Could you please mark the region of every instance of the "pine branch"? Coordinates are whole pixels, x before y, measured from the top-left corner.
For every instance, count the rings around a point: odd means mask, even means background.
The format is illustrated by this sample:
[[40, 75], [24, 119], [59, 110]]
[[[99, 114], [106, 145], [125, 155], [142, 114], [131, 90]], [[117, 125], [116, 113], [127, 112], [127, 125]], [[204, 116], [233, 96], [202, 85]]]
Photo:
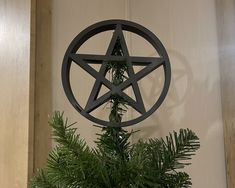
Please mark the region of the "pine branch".
[[45, 170], [40, 170], [35, 177], [31, 180], [29, 184], [30, 184], [30, 188], [60, 188], [59, 186], [55, 186], [51, 183], [49, 179], [51, 179], [46, 175], [48, 174], [43, 171]]
[[56, 112], [50, 123], [53, 128], [53, 137], [58, 141], [58, 145], [50, 154], [47, 165], [47, 168], [34, 177], [31, 183], [31, 188], [60, 188], [85, 188], [89, 187], [102, 188], [114, 188], [143, 187], [150, 188], [154, 187], [158, 188], [184, 188], [191, 186], [191, 178], [185, 173], [176, 171], [191, 163], [187, 162], [199, 147], [198, 137], [191, 130], [183, 129], [178, 133], [174, 132], [168, 135], [165, 140], [161, 139], [151, 139], [147, 141], [140, 141], [132, 146], [128, 140], [131, 134], [122, 129], [104, 128], [106, 129], [98, 141], [98, 147], [94, 150], [89, 149], [87, 145], [77, 136], [75, 130], [67, 122], [63, 120], [63, 114]]
[[57, 112], [57, 110], [54, 114], [54, 115], [49, 122], [49, 125], [53, 128], [52, 131], [52, 137], [58, 145], [62, 146], [60, 147], [69, 148], [70, 150], [71, 153], [72, 151], [75, 155], [79, 155], [79, 152], [82, 152], [89, 149], [84, 141], [79, 138], [79, 134], [76, 134], [76, 128], [71, 127], [76, 123], [68, 124], [67, 118], [64, 122], [63, 115], [63, 113]]
[[197, 136], [191, 130], [187, 129], [181, 129], [179, 134], [175, 132], [166, 137], [166, 140], [160, 139], [151, 139], [146, 142], [140, 141], [134, 145], [132, 151], [131, 150], [132, 165], [137, 167], [136, 171], [141, 172], [136, 175], [137, 182], [142, 182], [146, 186], [152, 186], [149, 184], [154, 183], [163, 185], [164, 181], [169, 187], [176, 186], [176, 179], [181, 187], [186, 187], [191, 185], [189, 176], [186, 173], [182, 174], [177, 172], [176, 170], [183, 168], [191, 163], [187, 162], [190, 160], [192, 155], [194, 155], [196, 151], [200, 146]]
[[191, 184], [191, 179], [187, 173], [183, 172], [176, 172], [173, 174], [166, 174], [164, 178], [162, 178], [161, 183], [162, 181], [161, 185], [164, 187], [175, 188], [187, 188], [191, 187], [192, 183]]
[[[100, 183], [101, 185], [105, 182], [100, 171], [102, 171], [103, 167], [99, 159], [93, 150], [90, 150], [84, 141], [80, 139], [76, 133], [76, 129], [72, 128], [67, 122], [63, 120], [63, 114], [56, 112], [49, 123], [53, 129], [53, 137], [57, 144], [53, 151], [51, 152], [49, 156], [45, 173], [43, 175], [39, 173], [36, 177], [32, 182], [31, 186], [39, 182], [35, 180], [46, 180], [41, 177], [48, 177], [50, 184], [48, 182], [48, 186], [53, 185], [60, 188], [60, 187], [65, 188], [69, 187], [73, 188], [78, 187], [91, 187], [95, 186]], [[101, 181], [97, 181], [99, 178]]]
[[170, 132], [169, 136], [166, 137], [166, 142], [162, 139], [159, 141], [163, 143], [162, 144], [163, 157], [162, 162], [162, 167], [166, 170], [164, 171], [179, 169], [183, 168], [187, 165], [190, 165], [189, 160], [191, 160], [193, 155], [195, 155], [196, 150], [198, 150], [200, 146], [199, 139], [196, 135], [195, 133], [188, 129], [180, 129], [179, 134], [178, 133], [174, 131], [172, 135]]

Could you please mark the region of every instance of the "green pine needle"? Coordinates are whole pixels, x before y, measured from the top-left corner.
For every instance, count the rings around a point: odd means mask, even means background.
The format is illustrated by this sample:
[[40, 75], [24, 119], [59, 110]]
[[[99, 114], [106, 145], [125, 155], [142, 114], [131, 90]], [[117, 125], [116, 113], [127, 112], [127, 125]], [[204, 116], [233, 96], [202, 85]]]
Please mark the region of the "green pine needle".
[[93, 188], [134, 188], [141, 187], [178, 188], [191, 187], [191, 180], [187, 173], [177, 171], [188, 165], [191, 158], [200, 147], [199, 140], [195, 133], [188, 129], [181, 129], [179, 133], [175, 132], [171, 133], [164, 139], [150, 139], [146, 141], [140, 141], [135, 144], [130, 144], [129, 139], [132, 134], [120, 128], [104, 128], [97, 141], [97, 148], [91, 149], [87, 146], [86, 142], [79, 137], [76, 133], [76, 129], [71, 126], [63, 117], [63, 113], [56, 112], [49, 123], [53, 129], [53, 138], [58, 143], [49, 156], [46, 169], [38, 172], [31, 181], [30, 186], [32, 188]]

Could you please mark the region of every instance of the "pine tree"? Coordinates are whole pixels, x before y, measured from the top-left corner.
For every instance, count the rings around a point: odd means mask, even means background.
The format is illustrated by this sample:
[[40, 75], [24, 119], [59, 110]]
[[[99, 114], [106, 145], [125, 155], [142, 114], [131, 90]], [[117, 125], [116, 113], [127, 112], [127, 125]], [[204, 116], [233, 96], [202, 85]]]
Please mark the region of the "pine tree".
[[[122, 128], [116, 127], [108, 127], [102, 128], [102, 133], [98, 135], [97, 148], [89, 148], [84, 140], [76, 132], [76, 128], [72, 128], [74, 124], [69, 124], [67, 119], [62, 118], [64, 113], [56, 112], [48, 123], [52, 128], [52, 132], [53, 138], [57, 145], [51, 152], [48, 159], [46, 168], [39, 171], [32, 179], [30, 183], [30, 188], [184, 188], [191, 187], [191, 180], [188, 174], [181, 171], [185, 166], [190, 165], [189, 161], [196, 151], [200, 147], [199, 140], [195, 133], [188, 129], [181, 129], [179, 133], [175, 132], [171, 133], [164, 139], [160, 139], [156, 138], [147, 140], [140, 140], [136, 143], [130, 144], [129, 139], [134, 132], [128, 132]], [[118, 95], [113, 95], [110, 100], [111, 104], [111, 111], [109, 117], [110, 123], [117, 123], [122, 121], [122, 115], [126, 112], [128, 105], [124, 99]], [[127, 64], [119, 62], [109, 62], [107, 70], [111, 75], [111, 83], [118, 85], [123, 82], [125, 78], [124, 74], [127, 70]], [[113, 55], [122, 55], [122, 50], [117, 42]]]
[[188, 174], [177, 170], [181, 169], [190, 164], [189, 161], [199, 147], [198, 137], [190, 129], [181, 129], [179, 133], [175, 132], [169, 134], [165, 140], [156, 138], [145, 141], [140, 140], [136, 143], [131, 145], [128, 140], [133, 133], [129, 133], [121, 128], [104, 128], [103, 132], [100, 136], [95, 149], [90, 149], [82, 139], [76, 133], [76, 129], [71, 126], [74, 124], [68, 124], [68, 121], [63, 119], [63, 114], [56, 112], [49, 123], [53, 129], [53, 138], [58, 144], [49, 155], [47, 166], [45, 169], [39, 171], [37, 175], [32, 179], [30, 186], [32, 188], [111, 188], [136, 188], [140, 187], [173, 188], [182, 188], [191, 186], [191, 180]]

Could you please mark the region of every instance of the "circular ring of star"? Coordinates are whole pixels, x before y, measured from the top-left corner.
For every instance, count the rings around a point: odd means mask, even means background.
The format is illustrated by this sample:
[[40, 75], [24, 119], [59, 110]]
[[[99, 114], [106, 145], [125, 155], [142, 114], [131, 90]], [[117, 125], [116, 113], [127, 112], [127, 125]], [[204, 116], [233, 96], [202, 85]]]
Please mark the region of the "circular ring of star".
[[[77, 35], [72, 41], [67, 49], [63, 60], [62, 69], [62, 82], [65, 93], [69, 101], [78, 112], [88, 119], [102, 126], [119, 127], [123, 127], [136, 124], [150, 116], [154, 112], [157, 110], [164, 100], [167, 94], [169, 88], [171, 77], [171, 69], [168, 55], [161, 41], [150, 31], [146, 28], [134, 22], [123, 20], [107, 20], [105, 21], [99, 22], [90, 26]], [[99, 119], [91, 115], [91, 112], [110, 100], [112, 95], [118, 95], [124, 99], [126, 103], [140, 113], [141, 115], [136, 118], [118, 123], [113, 123]], [[164, 73], [164, 86], [158, 99], [147, 112], [138, 85], [138, 81], [159, 67], [163, 67]], [[80, 106], [75, 97], [71, 88], [70, 79], [70, 70], [72, 62], [76, 64], [96, 79], [85, 107]], [[152, 45], [159, 55], [159, 57], [147, 57], [133, 56], [129, 55], [128, 48], [124, 36], [123, 31], [131, 32], [136, 34], [143, 38]], [[89, 54], [81, 54], [77, 53], [79, 48], [89, 39], [95, 35], [109, 30], [113, 30], [113, 34], [105, 55]], [[111, 61], [126, 63], [128, 77], [125, 81], [118, 85], [115, 85], [105, 78], [108, 62], [113, 62]], [[133, 89], [136, 101], [133, 99], [124, 92], [122, 91], [131, 86]], [[108, 92], [98, 98], [99, 92], [102, 85], [105, 85], [109, 90]], [[121, 55], [114, 55], [113, 51], [118, 42], [122, 52]], [[101, 68], [98, 72], [90, 66], [90, 64], [101, 64]], [[143, 66], [145, 67], [135, 74], [133, 66]]]

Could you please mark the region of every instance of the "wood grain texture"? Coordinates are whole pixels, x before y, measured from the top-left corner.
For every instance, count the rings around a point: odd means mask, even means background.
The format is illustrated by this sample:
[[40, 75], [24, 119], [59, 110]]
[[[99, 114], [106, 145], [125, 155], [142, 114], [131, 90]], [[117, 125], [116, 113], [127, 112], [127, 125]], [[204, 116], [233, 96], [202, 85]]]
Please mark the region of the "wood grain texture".
[[33, 111], [33, 84], [30, 79], [34, 77], [33, 71], [34, 67], [33, 62], [33, 50], [30, 46], [31, 41], [33, 44], [33, 39], [31, 39], [31, 9], [33, 5], [30, 0], [1, 0], [0, 3], [0, 81], [1, 88], [0, 93], [0, 142], [1, 147], [0, 158], [0, 187], [7, 188], [23, 188], [27, 187], [28, 178], [32, 156], [31, 136], [33, 125], [33, 120], [31, 114]]
[[31, 30], [30, 35], [30, 75], [29, 80], [30, 78], [29, 93], [30, 96], [29, 101], [30, 105], [29, 118], [29, 125], [30, 123], [29, 130], [28, 153], [29, 153], [28, 160], [28, 176], [29, 180], [31, 178], [33, 174], [34, 164], [34, 114], [35, 108], [34, 103], [35, 97], [34, 99], [35, 91], [35, 65], [36, 39], [36, 0], [31, 0], [31, 8], [30, 27]]
[[235, 125], [235, 97], [234, 99], [235, 93], [235, 1], [231, 0], [217, 0], [216, 2], [217, 14], [217, 18], [219, 45], [220, 64], [221, 82], [222, 109], [224, 124], [224, 131], [225, 153], [226, 161], [227, 183], [227, 188], [234, 188], [235, 186]]
[[51, 94], [52, 96], [51, 87], [51, 27], [51, 0], [37, 0], [36, 5], [36, 63], [35, 70], [36, 68], [35, 77], [35, 116], [34, 139], [34, 172], [39, 168], [44, 167], [49, 152], [51, 148], [51, 142], [50, 129], [48, 125], [48, 119], [51, 114]]

